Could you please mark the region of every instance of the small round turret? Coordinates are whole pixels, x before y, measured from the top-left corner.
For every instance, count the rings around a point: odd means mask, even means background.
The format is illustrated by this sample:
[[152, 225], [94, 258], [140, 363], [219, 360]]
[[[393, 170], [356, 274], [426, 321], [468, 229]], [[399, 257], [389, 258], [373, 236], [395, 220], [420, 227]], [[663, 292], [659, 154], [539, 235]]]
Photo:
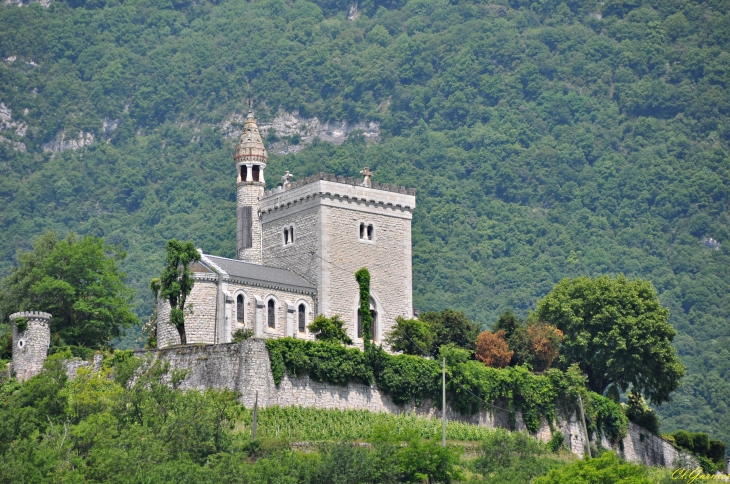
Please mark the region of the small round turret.
[[48, 349], [50, 345], [50, 325], [52, 314], [36, 311], [12, 313], [9, 318], [12, 326], [13, 347], [12, 352], [12, 367], [18, 380], [23, 381], [29, 379], [40, 372], [47, 357]]
[[234, 157], [238, 173], [238, 183], [245, 182], [249, 182], [264, 185], [264, 172], [268, 159], [268, 154], [263, 142], [255, 119], [252, 111], [249, 112], [244, 124], [244, 128], [237, 145]]
[[244, 124], [244, 128], [236, 148], [234, 159], [237, 171], [237, 259], [260, 264], [262, 260], [261, 245], [261, 229], [259, 217], [259, 201], [264, 193], [265, 186], [264, 173], [268, 159], [268, 154], [261, 137], [253, 112], [250, 110]]

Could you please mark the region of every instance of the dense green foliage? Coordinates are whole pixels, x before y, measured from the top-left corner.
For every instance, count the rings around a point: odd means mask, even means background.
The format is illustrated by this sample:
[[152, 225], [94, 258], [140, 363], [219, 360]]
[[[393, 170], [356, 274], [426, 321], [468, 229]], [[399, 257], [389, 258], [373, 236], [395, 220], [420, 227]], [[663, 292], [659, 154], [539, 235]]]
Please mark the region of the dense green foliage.
[[565, 334], [561, 349], [561, 357], [564, 367], [577, 363], [588, 378], [589, 387], [601, 395], [613, 383], [625, 392], [629, 387], [634, 393], [646, 395], [655, 405], [670, 400], [670, 394], [678, 388], [685, 369], [671, 344], [676, 332], [668, 322], [669, 310], [662, 306], [651, 283], [638, 279], [630, 282], [623, 275], [616, 278], [605, 276], [595, 279], [584, 277], [562, 280], [537, 306], [534, 316], [559, 328]]
[[694, 433], [681, 430], [667, 436], [679, 447], [687, 450], [693, 453], [699, 457], [704, 471], [713, 474], [717, 471], [725, 472], [725, 461], [726, 447], [723, 442], [716, 440], [710, 439], [706, 433]]
[[[286, 2], [282, 0], [199, 2], [148, 0], [78, 0], [26, 7], [0, 6], [0, 59], [0, 78], [0, 99], [28, 132], [4, 129], [3, 138], [26, 144], [26, 153], [0, 141], [0, 273], [9, 274], [16, 253], [47, 228], [103, 237], [130, 252], [123, 266], [139, 299], [138, 314], [145, 319], [154, 308], [146, 283], [163, 269], [165, 240], [176, 237], [223, 256], [235, 255], [234, 147], [218, 128], [231, 112], [243, 110], [250, 92], [260, 118], [269, 119], [280, 108], [309, 118], [380, 121], [382, 142], [369, 146], [357, 135], [338, 148], [321, 142], [285, 158], [271, 154], [267, 175], [273, 181], [286, 167], [299, 178], [322, 170], [354, 177], [365, 164], [375, 170], [375, 180], [417, 187], [418, 202], [413, 225], [415, 306], [425, 311], [454, 307], [484, 326], [508, 308], [522, 316], [563, 277], [624, 274], [652, 281], [678, 332], [674, 342], [688, 374], [672, 401], [659, 408], [664, 427], [718, 432], [730, 443], [730, 337], [725, 329], [730, 315], [729, 149], [730, 6], [726, 0], [699, 3], [653, 0], [593, 2], [363, 1], [359, 20], [347, 21], [348, 2], [327, 0]], [[82, 131], [94, 134], [96, 142], [83, 150], [49, 154], [40, 147], [63, 130], [70, 139]]]
[[[250, 441], [251, 413], [236, 402], [234, 394], [228, 391], [182, 391], [174, 388], [182, 376], [157, 363], [141, 361], [122, 351], [106, 357], [99, 373], [82, 367], [74, 380], [68, 380], [62, 362], [70, 353], [50, 357], [42, 373], [22, 384], [12, 380], [0, 381], [0, 482], [89, 482], [304, 483], [370, 482], [375, 483], [415, 482], [451, 482], [460, 476], [458, 448], [440, 446], [427, 419], [390, 415], [386, 417], [366, 412], [343, 412], [275, 408], [262, 410], [260, 414], [260, 432], [273, 438]], [[275, 438], [281, 429], [308, 441], [319, 440], [310, 453], [293, 452], [288, 440]], [[452, 424], [448, 429], [458, 437], [483, 437], [489, 433], [475, 426]], [[354, 445], [346, 439], [368, 440], [370, 447]], [[326, 434], [328, 421], [339, 422], [339, 426]], [[139, 378], [133, 384], [127, 385], [133, 373]]]
[[613, 452], [605, 452], [598, 458], [575, 462], [561, 469], [550, 471], [547, 476], [538, 478], [532, 481], [536, 484], [581, 484], [585, 483], [600, 484], [650, 484], [648, 469], [638, 465], [621, 461]]
[[396, 318], [396, 324], [386, 336], [394, 351], [402, 351], [407, 354], [422, 356], [438, 356], [442, 345], [454, 345], [459, 348], [470, 350], [474, 350], [476, 338], [479, 332], [479, 327], [468, 318], [463, 312], [450, 309], [421, 313], [417, 319], [407, 320], [401, 317]]
[[646, 405], [644, 398], [640, 394], [630, 393], [627, 396], [627, 402], [625, 408], [625, 413], [628, 419], [656, 434], [659, 434], [659, 422], [656, 413]]
[[351, 345], [352, 341], [343, 326], [344, 322], [336, 315], [329, 318], [323, 315], [319, 315], [314, 321], [307, 326], [307, 328], [315, 337], [319, 341], [324, 341], [332, 343], [337, 343]]
[[[562, 467], [566, 464], [551, 456], [547, 447], [542, 445], [525, 433], [519, 432], [512, 433], [502, 429], [498, 429], [487, 435], [482, 441], [482, 449], [474, 463], [476, 468], [484, 475], [488, 476], [487, 482], [510, 484], [519, 484], [530, 482], [536, 477], [546, 474], [550, 470]], [[558, 432], [554, 435], [563, 435]]]
[[432, 353], [432, 348], [435, 338], [430, 324], [420, 319], [406, 319], [400, 316], [396, 318], [396, 323], [391, 330], [386, 336], [385, 340], [393, 351], [411, 355], [428, 355]]
[[[2, 282], [0, 289], [0, 322], [7, 326], [9, 314], [19, 311], [43, 311], [51, 314], [52, 346], [57, 347], [72, 346], [76, 347], [95, 348], [108, 345], [113, 338], [119, 337], [123, 330], [140, 323], [130, 307], [132, 293], [124, 284], [125, 275], [117, 267], [126, 254], [118, 248], [104, 244], [103, 240], [90, 236], [79, 238], [71, 232], [62, 240], [53, 232], [48, 232], [39, 238], [34, 245], [34, 250], [20, 254], [20, 264]], [[0, 350], [0, 359], [11, 356], [6, 351]]]
[[[443, 346], [441, 356], [447, 360], [447, 400], [451, 408], [465, 414], [472, 414], [484, 408], [504, 409], [508, 411], [513, 426], [516, 412], [520, 412], [527, 428], [533, 432], [538, 431], [541, 419], [553, 424], [559, 411], [574, 412], [578, 395], [583, 396], [590, 433], [600, 430], [613, 443], [626, 435], [627, 419], [618, 404], [586, 389], [586, 380], [575, 365], [565, 372], [555, 369], [548, 370], [542, 375], [536, 375], [524, 367], [492, 368], [470, 359], [468, 351], [452, 346]], [[376, 383], [379, 389], [389, 395], [397, 405], [414, 401], [419, 406], [425, 399], [440, 403], [441, 381], [441, 366], [438, 361], [411, 355], [392, 355], [372, 345], [365, 352], [335, 344], [284, 338], [266, 340], [275, 384], [279, 385], [285, 373], [294, 376], [306, 374], [315, 381], [344, 385], [351, 381], [365, 384]]]

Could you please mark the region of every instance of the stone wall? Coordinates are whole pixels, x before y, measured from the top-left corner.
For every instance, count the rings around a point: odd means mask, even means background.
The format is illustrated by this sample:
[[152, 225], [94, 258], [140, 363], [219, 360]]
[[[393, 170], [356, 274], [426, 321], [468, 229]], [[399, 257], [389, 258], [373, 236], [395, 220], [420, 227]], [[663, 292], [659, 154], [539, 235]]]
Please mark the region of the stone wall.
[[[290, 336], [307, 339], [314, 339], [307, 329], [303, 334], [297, 331], [297, 308], [300, 303], [304, 303], [307, 308], [306, 315], [306, 325], [310, 324], [315, 316], [315, 300], [311, 295], [238, 282], [235, 277], [228, 277], [220, 289], [229, 294], [232, 301], [219, 310], [227, 312], [223, 318], [217, 316], [219, 291], [216, 273], [194, 273], [195, 283], [187, 300], [185, 319], [187, 344], [206, 344], [227, 343], [231, 341], [233, 333], [240, 328], [252, 329], [258, 337], [267, 338]], [[157, 337], [158, 349], [180, 344], [180, 338], [177, 329], [169, 323], [170, 317], [170, 306], [166, 300], [159, 300], [157, 312]], [[236, 318], [236, 301], [239, 294], [244, 295], [245, 310], [244, 325], [238, 325]], [[272, 297], [276, 303], [276, 320], [274, 329], [267, 325], [267, 302]], [[216, 340], [216, 324], [226, 324], [228, 334], [223, 334], [223, 329]], [[260, 322], [260, 331], [256, 331], [255, 326], [258, 311]], [[257, 297], [261, 306], [257, 306]]]
[[[306, 315], [306, 325], [310, 324], [314, 318], [314, 300], [311, 296], [284, 290], [260, 287], [229, 281], [227, 285], [228, 292], [233, 296], [234, 304], [238, 294], [244, 294], [246, 303], [246, 310], [244, 327], [255, 330], [256, 315], [257, 307], [256, 296], [264, 305], [258, 308], [260, 312], [261, 324], [260, 337], [267, 338], [284, 337], [289, 336], [307, 339], [313, 339], [308, 330], [300, 334], [296, 329], [297, 305], [303, 302], [307, 308]], [[267, 319], [268, 301], [271, 297], [275, 300], [276, 320], [274, 329], [269, 327]], [[287, 333], [287, 317], [290, 319]], [[233, 310], [235, 317], [235, 308]]]
[[[357, 314], [359, 289], [354, 277], [355, 271], [366, 266], [371, 272], [371, 290], [378, 314], [376, 341], [381, 342], [399, 316], [412, 317], [411, 219], [415, 204], [415, 192], [411, 189], [374, 183], [371, 189], [351, 179], [319, 174], [296, 182], [289, 189], [279, 188], [266, 192], [260, 203], [263, 232], [263, 255], [265, 264], [294, 271], [314, 284], [317, 289], [316, 313], [328, 316], [340, 315], [344, 321], [350, 335], [361, 348], [363, 342], [357, 338]], [[295, 242], [290, 247], [283, 244], [283, 228], [295, 226]], [[374, 226], [374, 240], [360, 239], [360, 223]]]
[[[396, 405], [388, 395], [380, 392], [376, 385], [370, 386], [356, 383], [340, 386], [312, 381], [308, 376], [296, 377], [284, 376], [280, 385], [275, 385], [270, 367], [269, 355], [263, 339], [250, 339], [237, 344], [180, 347], [154, 351], [138, 350], [135, 355], [142, 358], [161, 359], [170, 363], [171, 369], [186, 369], [188, 373], [180, 388], [203, 390], [209, 388], [233, 390], [240, 394], [239, 401], [249, 408], [253, 406], [257, 393], [259, 406], [297, 406], [330, 409], [358, 409], [376, 412], [403, 413], [413, 412], [425, 416], [440, 417], [440, 411], [428, 401], [419, 407], [411, 405]], [[630, 422], [628, 435], [617, 448], [619, 454], [630, 461], [653, 465], [671, 466], [677, 464], [696, 467], [696, 460], [676, 449], [669, 443]], [[568, 450], [580, 456], [584, 455], [587, 438], [577, 415], [573, 414], [557, 420], [555, 429], [563, 433]], [[494, 428], [509, 428], [509, 413], [499, 408], [487, 409], [470, 416], [461, 415], [447, 407], [447, 418]], [[552, 433], [547, 422], [543, 422], [535, 436], [542, 441], [550, 440]], [[521, 415], [518, 411], [515, 424], [516, 430], [527, 430]], [[609, 443], [603, 440], [602, 445], [607, 448]]]
[[[309, 200], [276, 214], [262, 214], [262, 224], [263, 236], [262, 240], [263, 252], [263, 264], [291, 270], [312, 283], [319, 289], [317, 285], [321, 268], [321, 260], [319, 256], [320, 239], [320, 209], [313, 200]], [[285, 246], [283, 242], [283, 229], [293, 226], [295, 235], [293, 243]], [[319, 314], [319, 309], [315, 307], [315, 312]]]
[[[34, 376], [40, 372], [47, 356], [50, 340], [50, 330], [51, 314], [36, 311], [14, 313], [9, 317], [12, 324], [12, 369], [19, 381], [24, 381]], [[23, 331], [18, 331], [16, 321], [21, 318], [27, 319], [27, 328]]]
[[262, 263], [261, 250], [261, 224], [258, 218], [259, 206], [259, 201], [264, 193], [263, 179], [265, 166], [262, 166], [260, 174], [261, 182], [239, 182], [237, 185], [237, 206], [252, 206], [252, 248], [241, 249], [237, 255], [237, 259], [260, 264]]
[[[326, 274], [328, 281], [319, 297], [327, 302], [327, 314], [342, 314], [351, 336], [359, 345], [363, 342], [357, 338], [357, 315], [359, 295], [359, 288], [354, 276], [355, 272], [365, 266], [370, 272], [371, 295], [376, 302], [377, 318], [375, 340], [380, 343], [395, 324], [397, 316], [410, 317], [412, 313], [410, 220], [375, 212], [360, 212], [350, 208], [324, 207], [327, 242], [323, 258], [331, 263]], [[361, 223], [374, 226], [374, 240], [359, 240], [359, 227]], [[359, 201], [350, 204], [365, 204]]]
[[[186, 303], [185, 316], [185, 322], [186, 336], [188, 344], [200, 343], [211, 344], [215, 343], [215, 329], [217, 294], [217, 274], [194, 274], [195, 282]], [[169, 302], [161, 299], [158, 303], [158, 314], [157, 337], [158, 347], [164, 347], [180, 344], [180, 337], [176, 328], [170, 324], [170, 309]]]

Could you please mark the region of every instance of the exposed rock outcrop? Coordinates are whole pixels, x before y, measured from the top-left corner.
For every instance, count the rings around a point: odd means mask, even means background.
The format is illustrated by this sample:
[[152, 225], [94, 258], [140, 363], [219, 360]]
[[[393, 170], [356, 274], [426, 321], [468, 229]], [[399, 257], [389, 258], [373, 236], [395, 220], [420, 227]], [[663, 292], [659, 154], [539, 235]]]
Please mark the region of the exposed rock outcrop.
[[[300, 116], [298, 112], [289, 113], [281, 112], [270, 122], [259, 122], [258, 126], [261, 134], [265, 138], [274, 133], [279, 140], [268, 144], [269, 151], [279, 154], [296, 153], [316, 138], [338, 145], [343, 143], [354, 130], [362, 130], [366, 140], [377, 143], [380, 139], [380, 131], [378, 122], [360, 122], [352, 123], [345, 120], [337, 122], [327, 122], [323, 123], [317, 118], [305, 118]], [[224, 135], [229, 138], [238, 138], [241, 134], [245, 116], [237, 113], [227, 119], [221, 126]]]
[[[28, 127], [28, 125], [24, 123], [15, 121], [12, 120], [12, 110], [0, 101], [0, 132], [5, 131], [12, 131], [17, 137], [25, 137]], [[26, 152], [26, 145], [21, 142], [15, 141], [4, 136], [0, 135], [0, 143], [5, 143], [9, 144], [17, 151]]]
[[76, 138], [66, 138], [65, 132], [60, 133], [52, 140], [42, 145], [43, 151], [52, 152], [60, 152], [68, 150], [76, 150], [92, 144], [94, 143], [95, 139], [93, 134], [80, 131]]

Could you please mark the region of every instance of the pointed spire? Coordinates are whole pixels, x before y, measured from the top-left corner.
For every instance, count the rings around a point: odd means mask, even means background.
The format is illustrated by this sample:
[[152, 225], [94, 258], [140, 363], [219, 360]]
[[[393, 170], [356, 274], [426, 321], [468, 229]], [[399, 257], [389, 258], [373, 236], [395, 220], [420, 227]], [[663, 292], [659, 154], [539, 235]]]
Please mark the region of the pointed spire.
[[249, 111], [244, 123], [244, 127], [236, 148], [234, 159], [236, 163], [245, 162], [254, 162], [266, 164], [268, 160], [268, 154], [261, 137], [259, 130], [251, 105], [251, 101], [249, 97]]

